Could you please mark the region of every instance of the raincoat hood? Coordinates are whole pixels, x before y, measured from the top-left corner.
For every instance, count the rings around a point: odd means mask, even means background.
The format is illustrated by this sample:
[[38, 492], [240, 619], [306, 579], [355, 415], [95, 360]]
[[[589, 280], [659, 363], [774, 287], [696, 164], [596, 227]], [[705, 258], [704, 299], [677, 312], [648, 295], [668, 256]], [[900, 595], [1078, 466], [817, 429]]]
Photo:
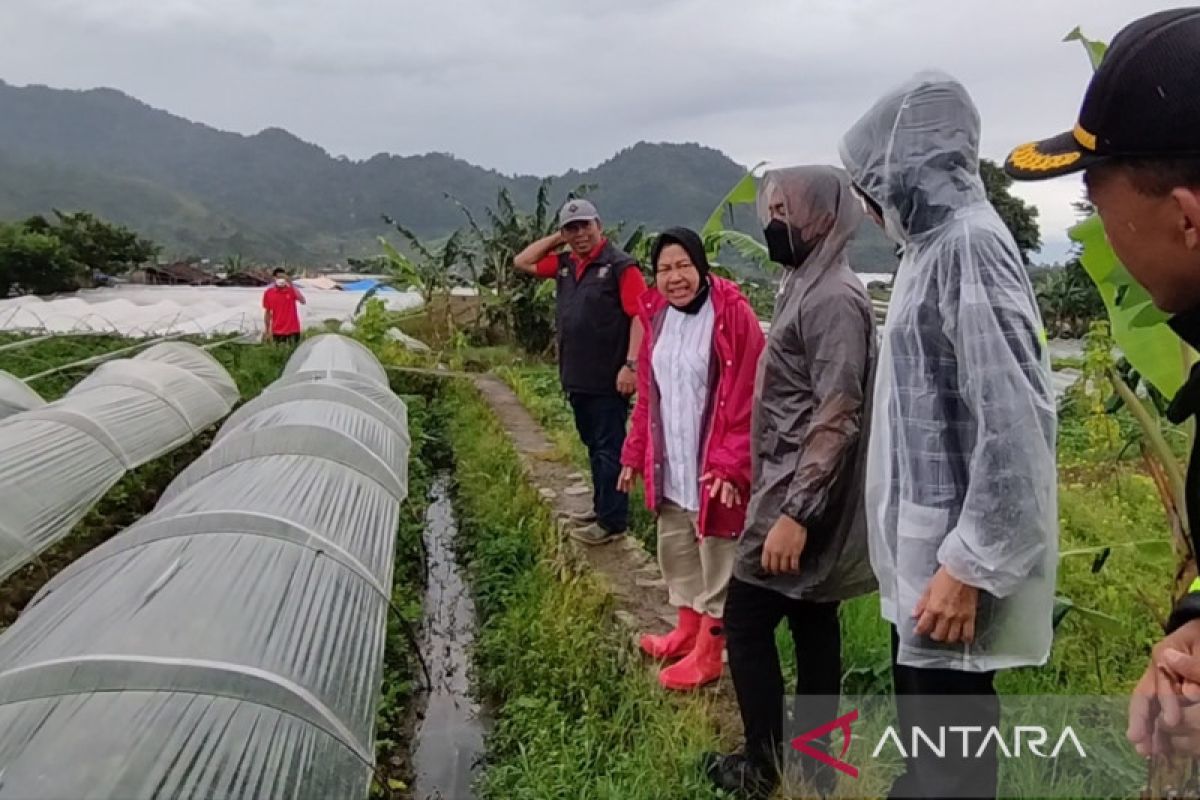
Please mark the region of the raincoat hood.
[[840, 147], [841, 157], [854, 185], [883, 208], [885, 228], [891, 238], [903, 244], [951, 220], [957, 211], [987, 200], [979, 169], [980, 116], [969, 94], [959, 82], [943, 72], [931, 71], [920, 73], [884, 96], [844, 135]]
[[793, 251], [811, 248], [802, 262], [794, 268], [814, 276], [827, 271], [834, 265], [846, 263], [845, 251], [848, 243], [858, 229], [864, 216], [860, 204], [852, 194], [844, 171], [831, 166], [801, 166], [766, 171], [762, 177], [757, 197], [758, 216], [764, 228], [771, 220], [771, 206], [780, 202], [784, 204], [785, 222], [791, 235]]

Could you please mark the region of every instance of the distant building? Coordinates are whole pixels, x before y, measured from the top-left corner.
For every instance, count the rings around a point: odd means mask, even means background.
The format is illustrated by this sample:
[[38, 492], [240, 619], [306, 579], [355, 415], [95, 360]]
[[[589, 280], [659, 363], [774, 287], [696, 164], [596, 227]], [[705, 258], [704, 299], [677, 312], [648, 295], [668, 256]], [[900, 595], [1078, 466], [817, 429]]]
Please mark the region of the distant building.
[[183, 285], [202, 286], [213, 285], [216, 281], [213, 275], [191, 264], [180, 262], [170, 264], [148, 265], [135, 271], [130, 274], [130, 282], [151, 285], [170, 285], [174, 286]]
[[270, 270], [254, 268], [231, 271], [223, 278], [216, 283], [220, 286], [249, 287], [262, 287], [270, 285], [273, 280]]

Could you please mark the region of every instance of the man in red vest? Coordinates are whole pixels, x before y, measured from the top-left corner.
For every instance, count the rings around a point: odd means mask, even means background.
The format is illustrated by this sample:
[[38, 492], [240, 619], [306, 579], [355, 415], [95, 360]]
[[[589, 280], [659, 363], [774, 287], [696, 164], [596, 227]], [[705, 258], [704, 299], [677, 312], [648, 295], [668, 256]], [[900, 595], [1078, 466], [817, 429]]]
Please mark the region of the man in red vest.
[[643, 334], [638, 315], [646, 282], [634, 258], [606, 240], [597, 209], [588, 200], [571, 199], [559, 211], [559, 231], [531, 244], [513, 258], [516, 269], [538, 278], [556, 281], [556, 326], [560, 380], [573, 409], [577, 430], [588, 449], [594, 489], [593, 511], [575, 520], [587, 526], [573, 531], [572, 538], [590, 545], [609, 543], [625, 533], [628, 521], [628, 494], [617, 489], [630, 397], [636, 390], [637, 357]]

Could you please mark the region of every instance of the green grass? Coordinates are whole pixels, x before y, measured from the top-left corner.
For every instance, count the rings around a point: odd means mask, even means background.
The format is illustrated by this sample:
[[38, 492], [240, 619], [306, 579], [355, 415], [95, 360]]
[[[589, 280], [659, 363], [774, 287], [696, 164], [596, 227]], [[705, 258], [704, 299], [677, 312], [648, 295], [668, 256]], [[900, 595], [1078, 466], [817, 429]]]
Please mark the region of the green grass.
[[262, 344], [244, 344], [233, 343], [214, 348], [208, 351], [230, 374], [237, 385], [243, 401], [253, 399], [269, 385], [280, 377], [292, 351], [286, 348]]
[[465, 557], [482, 623], [476, 649], [478, 690], [494, 710], [495, 726], [488, 742], [487, 767], [480, 788], [481, 798], [545, 800], [552, 798], [605, 798], [609, 800], [669, 800], [714, 797], [695, 764], [700, 752], [716, 745], [706, 700], [702, 697], [674, 698], [663, 694], [612, 618], [611, 598], [586, 574], [573, 568], [562, 554], [548, 512], [526, 480], [504, 431], [472, 388], [459, 385], [447, 390], [450, 436], [457, 462], [457, 493]]
[[[561, 557], [545, 510], [527, 484], [497, 423], [468, 388], [454, 391], [452, 434], [459, 460], [459, 494], [466, 545], [484, 626], [478, 648], [480, 690], [497, 707], [498, 725], [489, 745], [489, 768], [482, 788], [484, 797], [705, 797], [707, 790], [693, 769], [694, 754], [713, 744], [703, 700], [663, 698], [610, 620], [612, 601]], [[1162, 507], [1133, 447], [1098, 447], [1086, 424], [1069, 407], [1060, 420], [1059, 447], [1060, 561], [1058, 591], [1079, 606], [1105, 616], [1101, 621], [1074, 611], [1059, 625], [1048, 665], [1007, 672], [997, 682], [1005, 694], [1125, 695], [1140, 675], [1167, 610], [1174, 562]], [[889, 634], [874, 594], [843, 604], [841, 612], [845, 693], [866, 694], [890, 692]], [[551, 365], [502, 366], [495, 371], [510, 384], [556, 444], [561, 458], [584, 470], [587, 459]], [[1099, 776], [1048, 775], [1034, 769], [1006, 774], [1005, 785], [1024, 796], [1038, 796], [1038, 787], [1053, 779], [1060, 795], [1076, 782], [1082, 791]], [[1123, 781], [1138, 770], [1117, 728], [1104, 746], [1105, 769]], [[794, 656], [785, 625], [777, 635], [786, 675], [794, 681]], [[1124, 412], [1116, 416], [1122, 439], [1134, 433], [1133, 421]], [[652, 542], [652, 522], [645, 518], [640, 533]]]
[[[1169, 535], [1163, 510], [1151, 481], [1143, 474], [1136, 448], [1097, 449], [1081, 419], [1069, 411], [1060, 420], [1059, 445], [1060, 550], [1067, 552], [1088, 548], [1112, 548], [1097, 572], [1093, 572], [1098, 552], [1067, 555], [1060, 562], [1058, 591], [1078, 605], [1113, 618], [1101, 624], [1081, 614], [1069, 613], [1058, 629], [1049, 663], [1044, 668], [1016, 670], [1003, 674], [998, 685], [1009, 693], [1123, 693], [1130, 689], [1144, 669], [1150, 646], [1161, 635], [1161, 622], [1168, 611], [1174, 560], [1167, 542]], [[890, 687], [888, 626], [879, 618], [877, 596], [872, 595], [844, 603], [841, 612], [843, 640], [844, 686], [847, 692], [887, 691]], [[537, 365], [496, 369], [545, 428], [565, 458], [586, 468], [586, 453], [576, 434], [568, 405], [559, 390], [553, 367]], [[794, 678], [794, 655], [786, 626], [781, 626], [776, 636], [789, 683]], [[653, 520], [640, 514], [632, 527], [647, 543], [653, 542]], [[1126, 412], [1116, 416], [1124, 441], [1134, 435], [1135, 424]]]
[[[560, 387], [557, 369], [552, 365], [534, 363], [516, 366], [498, 366], [493, 371], [512, 388], [525, 407], [546, 431], [561, 458], [577, 467], [583, 474], [588, 475], [590, 470], [587, 452], [575, 429], [573, 413]], [[630, 495], [630, 532], [643, 542], [650, 552], [655, 552], [657, 538], [655, 518], [646, 508], [643, 487], [639, 485]]]
[[[73, 335], [56, 337], [21, 347], [0, 351], [0, 369], [22, 378], [93, 356], [130, 346], [137, 341], [110, 335]], [[35, 388], [41, 391], [41, 387], [35, 384]]]

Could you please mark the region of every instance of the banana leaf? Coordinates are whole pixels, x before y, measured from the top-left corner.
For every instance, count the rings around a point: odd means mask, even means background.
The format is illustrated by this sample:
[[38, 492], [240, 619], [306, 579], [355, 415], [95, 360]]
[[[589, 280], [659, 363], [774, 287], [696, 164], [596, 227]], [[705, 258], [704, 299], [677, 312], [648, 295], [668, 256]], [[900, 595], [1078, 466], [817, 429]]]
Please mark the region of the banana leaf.
[[759, 162], [746, 173], [717, 205], [711, 214], [701, 231], [702, 239], [724, 228], [723, 218], [726, 211], [736, 205], [751, 204], [755, 203], [757, 190], [755, 173], [767, 162]]
[[[1099, 217], [1094, 214], [1069, 230], [1069, 237], [1081, 246], [1080, 261], [1098, 289], [1107, 309], [1113, 338], [1131, 364], [1146, 381], [1167, 397], [1173, 396], [1183, 383], [1186, 347], [1165, 323], [1169, 317], [1154, 306], [1149, 295], [1130, 275], [1111, 248]], [[1106, 51], [1108, 45], [1088, 39], [1077, 26], [1063, 41], [1078, 41], [1083, 45], [1094, 68], [1098, 66]]]
[[1052, 619], [1052, 624], [1055, 630], [1071, 611], [1093, 625], [1101, 631], [1118, 635], [1126, 635], [1127, 627], [1124, 622], [1110, 615], [1077, 605], [1070, 598], [1060, 595], [1055, 598], [1055, 602]]

